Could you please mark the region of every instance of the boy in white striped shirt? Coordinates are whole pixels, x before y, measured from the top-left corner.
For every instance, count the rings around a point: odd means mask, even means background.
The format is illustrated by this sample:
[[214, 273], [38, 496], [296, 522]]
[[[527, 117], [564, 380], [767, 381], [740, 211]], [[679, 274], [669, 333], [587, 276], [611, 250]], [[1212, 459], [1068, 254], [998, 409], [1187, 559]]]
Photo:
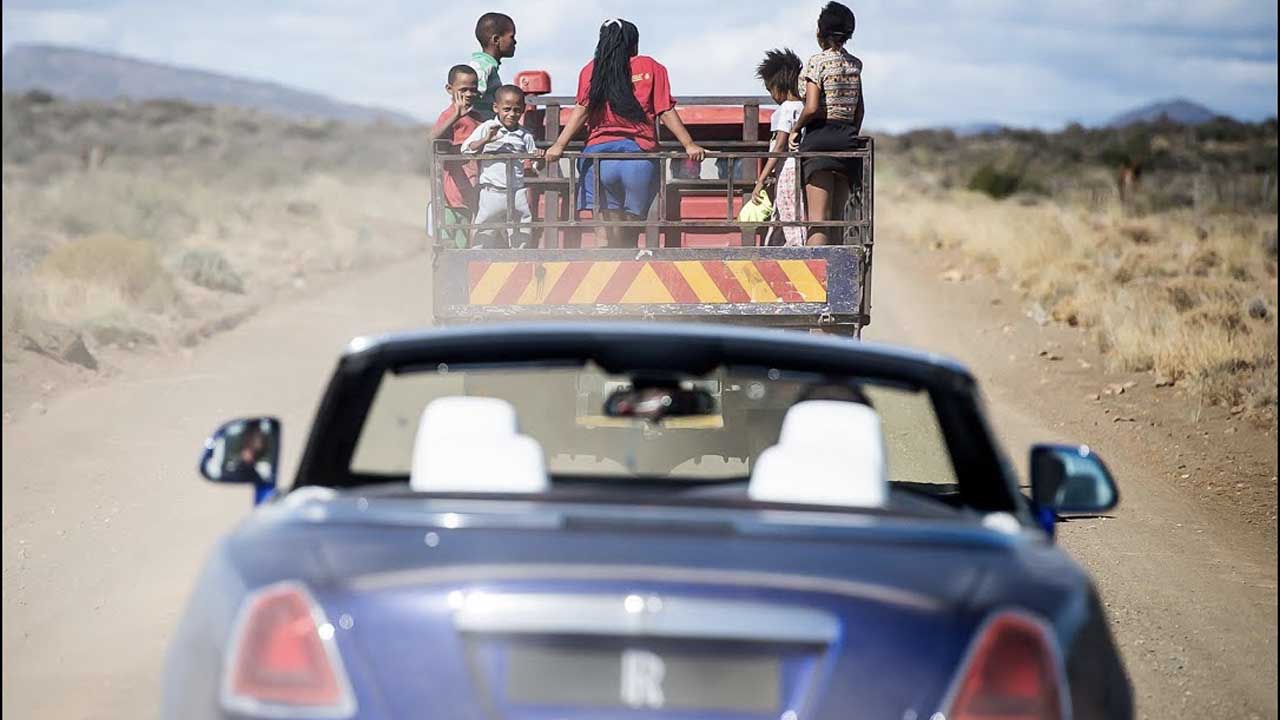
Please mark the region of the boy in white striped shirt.
[[[532, 171], [532, 162], [525, 160], [483, 160], [479, 164], [477, 213], [474, 222], [478, 224], [492, 222], [532, 222], [527, 189], [523, 183], [526, 170]], [[496, 117], [479, 125], [462, 145], [463, 154], [531, 154], [540, 159], [544, 152], [536, 148], [535, 141], [531, 133], [520, 124], [525, 108], [525, 95], [521, 89], [513, 85], [502, 85], [495, 94], [494, 108]], [[509, 235], [500, 230], [480, 230], [476, 236], [480, 246], [491, 248], [525, 247], [530, 240], [530, 228], [513, 229]], [[514, 194], [514, 217], [508, 213], [507, 197], [508, 185]]]

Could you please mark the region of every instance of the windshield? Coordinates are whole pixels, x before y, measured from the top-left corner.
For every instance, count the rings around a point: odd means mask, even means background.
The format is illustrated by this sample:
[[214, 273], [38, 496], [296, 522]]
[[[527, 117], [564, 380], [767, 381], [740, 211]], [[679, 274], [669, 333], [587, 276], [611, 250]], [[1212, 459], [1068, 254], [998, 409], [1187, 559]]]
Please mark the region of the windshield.
[[929, 394], [918, 389], [887, 385], [859, 378], [787, 374], [764, 368], [726, 368], [702, 377], [667, 378], [675, 392], [698, 394], [707, 404], [686, 406], [682, 412], [660, 418], [621, 416], [634, 396], [638, 377], [608, 374], [596, 367], [506, 367], [462, 368], [441, 366], [430, 370], [384, 374], [364, 423], [349, 468], [354, 475], [409, 475], [419, 419], [429, 402], [449, 396], [497, 397], [514, 405], [520, 432], [540, 443], [552, 478], [588, 477], [618, 479], [714, 480], [747, 477], [760, 453], [777, 442], [786, 410], [802, 400], [838, 400], [869, 405], [881, 418], [889, 480], [952, 487], [957, 480]]

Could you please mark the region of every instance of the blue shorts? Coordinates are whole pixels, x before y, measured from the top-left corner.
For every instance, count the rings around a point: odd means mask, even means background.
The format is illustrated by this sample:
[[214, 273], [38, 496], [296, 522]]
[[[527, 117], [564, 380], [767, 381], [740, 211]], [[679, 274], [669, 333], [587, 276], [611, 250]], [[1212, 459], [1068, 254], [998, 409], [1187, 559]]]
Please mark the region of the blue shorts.
[[[658, 189], [659, 171], [657, 160], [599, 160], [601, 188], [605, 197], [604, 210], [623, 210], [633, 216], [640, 218], [646, 217]], [[581, 179], [578, 190], [578, 208], [595, 210], [594, 197], [594, 163], [581, 158], [578, 162], [578, 171]], [[618, 140], [601, 143], [584, 148], [583, 154], [603, 152], [642, 152], [634, 140]]]

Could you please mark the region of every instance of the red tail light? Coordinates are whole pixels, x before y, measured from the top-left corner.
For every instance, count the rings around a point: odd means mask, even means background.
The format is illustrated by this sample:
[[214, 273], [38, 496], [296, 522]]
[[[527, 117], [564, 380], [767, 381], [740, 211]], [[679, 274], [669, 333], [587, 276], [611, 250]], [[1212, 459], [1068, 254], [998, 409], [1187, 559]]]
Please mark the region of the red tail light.
[[971, 648], [958, 676], [958, 682], [951, 691], [950, 711], [945, 713], [947, 720], [1067, 720], [1066, 690], [1055, 642], [1044, 624], [1029, 616], [1018, 613], [1001, 613], [989, 621]]
[[255, 716], [281, 716], [316, 718], [345, 718], [355, 715], [355, 700], [334, 640], [334, 626], [328, 623], [322, 611], [302, 585], [290, 581], [266, 587], [249, 596], [243, 604], [233, 627], [223, 677], [222, 702], [226, 709]]

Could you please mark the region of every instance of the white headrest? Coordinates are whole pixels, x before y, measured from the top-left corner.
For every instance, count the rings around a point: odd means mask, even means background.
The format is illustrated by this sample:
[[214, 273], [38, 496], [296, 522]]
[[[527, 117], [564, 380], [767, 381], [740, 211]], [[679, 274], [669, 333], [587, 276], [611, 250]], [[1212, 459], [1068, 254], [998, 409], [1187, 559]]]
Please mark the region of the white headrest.
[[492, 398], [456, 396], [435, 399], [423, 410], [416, 435], [409, 487], [416, 491], [457, 492], [543, 492], [549, 487], [542, 447], [533, 438], [518, 434], [515, 409], [508, 401]]
[[789, 409], [784, 418], [778, 444], [766, 449], [755, 462], [748, 489], [749, 498], [764, 501], [866, 507], [881, 507], [887, 502], [888, 490], [885, 445], [879, 416], [873, 409], [863, 404], [843, 401], [815, 400], [797, 403]]

